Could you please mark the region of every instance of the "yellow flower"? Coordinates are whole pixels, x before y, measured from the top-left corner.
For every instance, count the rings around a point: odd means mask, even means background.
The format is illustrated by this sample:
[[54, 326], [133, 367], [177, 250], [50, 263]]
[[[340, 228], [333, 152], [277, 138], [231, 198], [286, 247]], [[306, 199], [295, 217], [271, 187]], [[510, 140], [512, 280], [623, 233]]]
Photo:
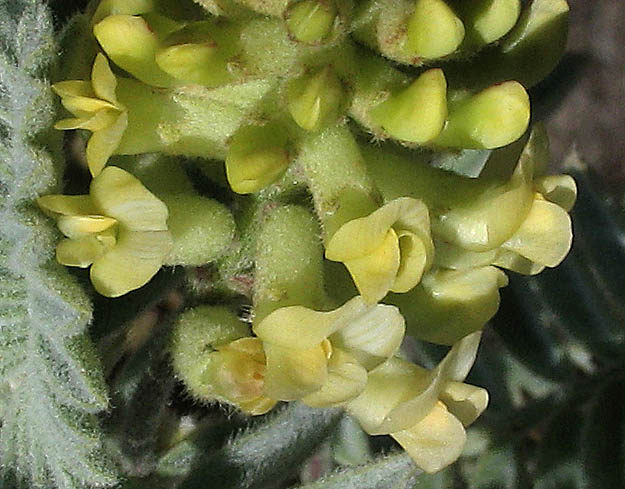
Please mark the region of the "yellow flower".
[[264, 383], [266, 367], [266, 361], [262, 343], [258, 338], [245, 337], [217, 347], [215, 352], [210, 353], [210, 366], [206, 368], [203, 380], [206, 384], [211, 386], [212, 394], [218, 400], [223, 399], [235, 405], [245, 412], [252, 415], [266, 414], [278, 401], [264, 395]]
[[188, 309], [179, 316], [172, 330], [171, 345], [171, 357], [174, 370], [178, 378], [183, 381], [190, 394], [201, 401], [210, 402], [220, 402], [236, 406], [246, 413], [253, 415], [263, 414], [271, 409], [277, 401], [264, 396], [263, 391], [266, 360], [261, 341], [257, 338], [249, 336], [249, 327], [227, 308], [222, 306], [208, 306], [204, 305]]
[[108, 167], [92, 180], [89, 195], [70, 196], [54, 195], [40, 197], [36, 202], [45, 212], [56, 219], [59, 228], [66, 237], [57, 245], [56, 256], [60, 264], [85, 268], [91, 266], [90, 277], [96, 291], [108, 297], [118, 297], [147, 283], [159, 270], [172, 247], [172, 239], [167, 227], [168, 208], [143, 186], [140, 181], [122, 169], [115, 167]]
[[300, 306], [292, 306], [280, 308], [270, 314], [252, 329], [262, 341], [267, 363], [265, 377], [264, 393], [268, 397], [281, 400], [300, 399], [311, 406], [320, 407], [339, 405], [355, 397], [364, 389], [367, 379], [367, 372], [391, 357], [398, 350], [404, 335], [404, 320], [396, 307], [384, 305], [368, 305], [359, 295], [332, 312], [319, 312]]
[[421, 201], [410, 198], [399, 198], [389, 202], [366, 217], [354, 219], [341, 226], [328, 242], [325, 255], [330, 260], [343, 262], [349, 271], [362, 297], [369, 303], [375, 303], [382, 299], [389, 291], [406, 292], [412, 289], [420, 280], [424, 272], [428, 270], [433, 260], [434, 250], [430, 233], [430, 221], [427, 207]]
[[396, 357], [392, 358], [371, 372], [365, 390], [356, 398], [346, 405], [347, 411], [358, 419], [364, 430], [373, 435], [390, 434], [408, 453], [423, 470], [430, 473], [438, 471], [456, 460], [462, 451], [466, 438], [465, 427], [472, 423], [486, 407], [489, 395], [486, 390], [462, 382], [467, 375], [475, 359], [480, 337], [479, 332], [467, 336], [457, 343], [435, 369], [429, 371]]
[[117, 82], [104, 55], [98, 53], [92, 69], [92, 81], [71, 80], [57, 83], [51, 87], [61, 98], [62, 105], [73, 114], [75, 118], [64, 119], [56, 123], [54, 127], [61, 130], [86, 129], [93, 133], [88, 142], [86, 150], [87, 161], [91, 174], [95, 177], [101, 172], [109, 158], [119, 145], [128, 124], [128, 116], [126, 108], [117, 100], [116, 95]]

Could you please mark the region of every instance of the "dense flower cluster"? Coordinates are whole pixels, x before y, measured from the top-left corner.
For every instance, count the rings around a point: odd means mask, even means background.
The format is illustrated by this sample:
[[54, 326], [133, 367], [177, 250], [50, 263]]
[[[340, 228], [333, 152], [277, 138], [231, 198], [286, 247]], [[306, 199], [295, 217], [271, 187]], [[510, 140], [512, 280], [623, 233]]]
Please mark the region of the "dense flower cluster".
[[[466, 427], [487, 407], [487, 391], [463, 382], [474, 362], [483, 326], [498, 311], [500, 287], [507, 285], [505, 270], [532, 275], [561, 262], [570, 248], [572, 233], [568, 213], [576, 197], [575, 183], [568, 176], [544, 174], [549, 153], [546, 136], [540, 125], [528, 131], [530, 111], [526, 89], [550, 71], [561, 51], [567, 6], [562, 0], [535, 0], [522, 9], [519, 0], [448, 2], [441, 0], [365, 0], [356, 5], [350, 0], [202, 0], [192, 1], [102, 0], [88, 22], [98, 47], [89, 81], [63, 81], [53, 86], [72, 118], [57, 122], [56, 128], [90, 130], [85, 157], [93, 179], [89, 196], [50, 196], [39, 199], [41, 208], [56, 219], [66, 238], [58, 244], [57, 259], [68, 266], [91, 267], [91, 279], [98, 293], [114, 297], [144, 285], [163, 264], [200, 265], [214, 261], [220, 285], [245, 296], [253, 310], [250, 329], [229, 306], [197, 306], [180, 315], [172, 339], [172, 358], [177, 374], [198, 400], [228, 403], [252, 415], [265, 413], [279, 401], [298, 400], [314, 407], [343, 406], [370, 435], [390, 434], [426, 472], [434, 472], [453, 462], [463, 449]], [[201, 158], [200, 170], [217, 185], [230, 185], [234, 216], [222, 205], [196, 194], [174, 155]], [[411, 363], [399, 352], [405, 334], [452, 347], [432, 371]], [[158, 153], [147, 166], [118, 156]], [[424, 69], [413, 77], [383, 58]], [[484, 160], [476, 172], [467, 167], [475, 158]], [[124, 160], [126, 170], [107, 164]], [[529, 54], [540, 62], [527, 63]], [[146, 188], [131, 173], [144, 179]]]

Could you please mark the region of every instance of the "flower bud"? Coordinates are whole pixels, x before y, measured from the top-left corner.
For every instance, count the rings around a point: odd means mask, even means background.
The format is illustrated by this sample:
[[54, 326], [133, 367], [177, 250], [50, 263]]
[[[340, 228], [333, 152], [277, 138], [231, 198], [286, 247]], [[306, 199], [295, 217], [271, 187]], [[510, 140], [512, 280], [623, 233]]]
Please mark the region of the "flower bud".
[[231, 141], [226, 158], [226, 174], [232, 190], [241, 194], [253, 193], [269, 185], [275, 181], [284, 173], [290, 162], [287, 146], [287, 137], [281, 128], [272, 124], [262, 126], [246, 126], [238, 130]]
[[169, 227], [173, 240], [173, 248], [165, 260], [167, 264], [175, 265], [198, 266], [211, 262], [221, 257], [227, 250], [231, 243], [234, 236], [235, 227], [234, 218], [228, 209], [217, 201], [193, 194], [167, 194], [160, 196], [169, 209]]
[[467, 30], [467, 36], [464, 42], [471, 48], [478, 48], [486, 44], [490, 44], [501, 38], [511, 30], [515, 25], [519, 17], [521, 10], [520, 0], [474, 0], [470, 2], [462, 0], [454, 2]]
[[302, 128], [309, 131], [317, 131], [336, 121], [341, 113], [343, 100], [345, 96], [345, 91], [341, 82], [334, 72], [331, 67], [327, 66], [321, 70], [311, 75], [306, 75], [290, 82], [288, 87], [287, 102], [288, 109], [295, 122]]
[[192, 83], [212, 87], [226, 84], [235, 80], [235, 76], [232, 72], [232, 60], [239, 51], [238, 32], [236, 28], [219, 26], [212, 22], [203, 21], [193, 23], [173, 33], [164, 40], [162, 46], [156, 51], [155, 60], [159, 67], [165, 72], [184, 83]]
[[462, 22], [443, 0], [416, 0], [415, 9], [407, 24], [407, 38], [405, 44], [405, 50], [413, 56], [428, 59], [439, 58], [453, 53], [461, 43], [466, 33]]
[[462, 148], [489, 149], [501, 147], [516, 141], [527, 129], [530, 117], [530, 101], [527, 93], [521, 84], [514, 81], [509, 81], [486, 89], [455, 104], [451, 107], [448, 121], [440, 135], [435, 139], [434, 143], [442, 146]]
[[423, 144], [432, 140], [440, 134], [447, 117], [447, 85], [442, 69], [431, 69], [421, 75], [409, 86], [400, 92], [395, 94], [379, 105], [371, 109], [370, 116], [373, 123], [382, 127], [385, 132], [393, 138], [414, 143]]
[[293, 2], [287, 9], [285, 14], [286, 24], [290, 34], [295, 39], [301, 42], [309, 44], [316, 44], [324, 41], [331, 34], [335, 19], [337, 15], [337, 10], [333, 0], [302, 0]]

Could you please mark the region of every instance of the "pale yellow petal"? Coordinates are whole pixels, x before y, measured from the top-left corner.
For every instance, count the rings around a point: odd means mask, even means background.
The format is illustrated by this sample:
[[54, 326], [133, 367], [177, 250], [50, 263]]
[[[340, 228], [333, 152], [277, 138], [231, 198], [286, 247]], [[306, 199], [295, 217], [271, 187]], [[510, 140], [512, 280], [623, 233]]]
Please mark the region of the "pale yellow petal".
[[443, 241], [435, 241], [435, 265], [454, 270], [458, 270], [470, 268], [477, 268], [491, 265], [499, 250], [496, 249], [484, 252], [478, 252], [470, 251]]
[[89, 234], [98, 233], [103, 231], [115, 225], [117, 221], [114, 219], [109, 217], [96, 215], [74, 215], [70, 216], [62, 216], [59, 218], [57, 223], [60, 231], [69, 238], [79, 238], [84, 237]]
[[152, 12], [156, 9], [155, 0], [101, 0], [91, 20], [92, 24], [96, 24], [108, 16], [121, 14], [138, 15]]
[[286, 348], [299, 349], [306, 349], [318, 347], [323, 340], [337, 329], [342, 323], [336, 321], [342, 316], [339, 310], [327, 312], [320, 312], [300, 306], [291, 306], [278, 309], [270, 314], [254, 327], [254, 333], [264, 341]]
[[365, 389], [361, 395], [346, 405], [347, 410], [358, 419], [364, 430], [371, 434], [388, 434], [407, 429], [416, 424], [429, 413], [438, 401], [441, 392], [450, 381], [462, 381], [468, 373], [475, 359], [481, 334], [475, 333], [464, 338], [456, 344], [434, 370], [428, 371], [407, 361], [393, 357], [369, 373], [369, 378]]
[[133, 231], [167, 231], [167, 223], [168, 211], [165, 205], [142, 185], [140, 181], [129, 173], [117, 167], [107, 167], [91, 182], [90, 194], [94, 203], [102, 214], [115, 218], [127, 229]]
[[342, 226], [330, 239], [326, 248], [326, 258], [335, 261], [344, 261], [367, 255], [375, 251], [388, 237], [388, 231], [392, 227], [409, 231], [419, 235], [429, 234], [430, 221], [427, 208], [420, 200], [405, 198], [399, 198], [389, 202], [366, 217], [351, 220]]
[[535, 189], [544, 196], [547, 200], [556, 204], [563, 208], [567, 212], [571, 210], [577, 198], [577, 186], [574, 179], [568, 175], [551, 175], [538, 178], [534, 183]]
[[[346, 317], [345, 324], [329, 337], [334, 347], [339, 348], [354, 356], [366, 370], [372, 370], [396, 353], [399, 348], [404, 337], [405, 329], [405, 321], [399, 310], [393, 306], [378, 304], [361, 309], [359, 314]], [[356, 298], [351, 301], [359, 300]]]
[[507, 277], [503, 271], [492, 266], [459, 270], [434, 269], [426, 274], [419, 285], [408, 293], [391, 297], [392, 302], [399, 306], [408, 321], [407, 327], [408, 333], [420, 339], [436, 343], [451, 345], [468, 334], [482, 329], [488, 320], [492, 318], [498, 309], [500, 301], [499, 289], [508, 283]]
[[207, 369], [203, 380], [212, 385], [216, 394], [235, 404], [252, 401], [262, 396], [263, 392], [265, 368], [264, 359], [262, 363], [255, 360], [252, 356], [240, 351], [226, 349], [211, 353], [216, 368]]
[[91, 174], [95, 177], [99, 175], [102, 170], [119, 145], [125, 131], [128, 125], [128, 117], [126, 112], [121, 112], [113, 124], [105, 128], [93, 133], [87, 144], [86, 152], [87, 160]]
[[416, 286], [431, 263], [434, 253], [424, 242], [422, 238], [411, 232], [404, 230], [397, 230], [397, 234], [399, 239], [400, 259], [400, 265], [393, 285], [390, 290], [394, 292], [401, 293], [407, 292]]
[[292, 400], [299, 399], [318, 390], [324, 385], [328, 378], [326, 351], [320, 346], [308, 349], [299, 349], [285, 348], [269, 343], [264, 343], [267, 364], [265, 378], [264, 395], [269, 398], [281, 400]]
[[440, 375], [446, 379], [456, 381], [463, 381], [467, 376], [475, 361], [480, 343], [482, 333], [479, 331], [466, 336], [456, 343], [453, 346], [442, 361], [436, 368]]
[[322, 385], [320, 389], [302, 398], [302, 402], [314, 407], [328, 407], [340, 405], [358, 396], [364, 390], [367, 380], [367, 372], [354, 357], [339, 349], [333, 349], [332, 355], [328, 363], [328, 376], [326, 382]]
[[376, 306], [369, 305], [359, 296], [356, 296], [337, 309], [327, 312], [320, 312], [300, 306], [291, 306], [278, 309], [269, 315], [260, 323], [254, 327], [254, 333], [264, 341], [269, 342], [287, 348], [306, 349], [318, 346], [322, 341], [335, 332], [351, 324], [361, 321], [366, 321], [371, 312], [375, 310]]
[[88, 118], [92, 116], [97, 112], [101, 110], [116, 110], [116, 107], [112, 104], [106, 101], [95, 98], [78, 96], [66, 96], [61, 99], [62, 105], [71, 113], [75, 116], [81, 118]]
[[429, 473], [435, 473], [454, 462], [461, 455], [466, 439], [466, 433], [461, 422], [448, 412], [444, 405], [438, 402], [430, 413], [417, 424], [408, 429], [390, 434], [406, 451], [420, 468]]
[[90, 118], [66, 118], [68, 119], [63, 119], [59, 121], [54, 124], [54, 128], [58, 130], [68, 130], [81, 129]]
[[416, 423], [427, 413], [440, 397], [442, 390], [452, 381], [462, 381], [468, 374], [475, 360], [481, 336], [480, 331], [467, 336], [455, 344], [445, 357], [434, 370], [430, 371], [426, 380], [420, 379], [421, 390], [416, 392], [411, 398], [399, 403], [386, 416], [383, 422], [379, 425], [378, 430], [385, 433], [392, 433], [404, 429]]
[[171, 236], [167, 231], [125, 232], [120, 231], [117, 245], [93, 263], [90, 274], [91, 280], [96, 290], [101, 294], [108, 297], [117, 297], [146, 284], [158, 271], [172, 246]]
[[535, 275], [541, 272], [545, 269], [545, 266], [531, 261], [515, 252], [501, 248], [496, 251], [496, 256], [492, 261], [492, 265], [526, 275]]
[[[432, 223], [433, 233], [441, 240], [472, 251], [485, 252], [497, 248], [514, 234], [529, 212], [533, 201], [533, 184], [534, 166], [538, 158], [536, 154], [541, 153], [543, 144], [541, 137], [534, 130], [526, 145], [514, 171], [508, 181], [501, 181], [498, 177], [490, 181], [484, 176], [477, 179], [465, 179], [465, 183], [457, 182], [464, 187], [464, 191], [459, 193], [460, 198], [445, 210], [440, 212]], [[474, 186], [474, 192], [469, 188]], [[447, 192], [454, 192], [453, 188]]]
[[117, 81], [115, 76], [111, 70], [106, 57], [99, 52], [92, 67], [92, 84], [94, 93], [101, 99], [105, 100], [116, 106], [118, 105], [116, 94]]
[[[162, 46], [159, 37], [159, 33], [155, 31], [155, 22], [148, 22], [144, 16], [120, 15], [107, 16], [95, 25], [93, 31], [95, 36], [103, 49], [113, 62], [143, 82], [158, 87], [172, 87], [178, 85], [178, 81], [160, 69], [155, 60], [156, 51]], [[150, 20], [165, 19], [157, 14]]]
[[269, 411], [276, 405], [278, 401], [267, 397], [260, 397], [251, 401], [243, 402], [239, 403], [238, 406], [241, 410], [247, 414], [254, 416], [265, 414]]
[[448, 410], [462, 422], [464, 426], [468, 426], [474, 422], [487, 407], [489, 398], [488, 392], [483, 388], [464, 383], [451, 381], [446, 384], [440, 396], [441, 401], [444, 402]]
[[369, 254], [356, 258], [345, 260], [344, 263], [351, 275], [355, 284], [363, 298], [370, 303], [375, 303], [382, 299], [388, 292], [395, 282], [400, 265], [400, 256], [399, 241], [397, 235], [394, 230], [389, 229], [386, 234], [385, 238], [376, 249]]
[[56, 258], [58, 262], [64, 265], [85, 268], [89, 266], [105, 252], [108, 247], [94, 236], [89, 236], [81, 239], [64, 239], [59, 242], [56, 249]]
[[48, 195], [37, 198], [37, 203], [41, 209], [49, 215], [56, 217], [60, 215], [64, 216], [96, 214], [96, 209], [89, 195], [56, 195]]
[[120, 112], [116, 110], [100, 110], [90, 117], [86, 118], [63, 119], [55, 124], [55, 129], [64, 130], [83, 129], [95, 132], [106, 128], [114, 124], [117, 120], [120, 114]]
[[68, 80], [55, 83], [52, 86], [53, 91], [62, 98], [67, 97], [84, 97], [93, 98], [96, 96], [91, 84], [89, 81], [73, 80]]
[[563, 208], [553, 203], [538, 198], [535, 199], [529, 214], [515, 234], [503, 244], [503, 248], [514, 252], [536, 263], [549, 267], [556, 267], [567, 255], [572, 243], [572, 231], [570, 218]]
[[[410, 427], [427, 415], [437, 401], [438, 391], [431, 388], [432, 382], [432, 373], [416, 365], [395, 357], [393, 357], [369, 373], [368, 381], [364, 390], [360, 395], [346, 405], [347, 411], [357, 419], [365, 431], [370, 434], [386, 434]], [[403, 415], [396, 411], [397, 407], [412, 400], [412, 408]], [[389, 415], [395, 411], [395, 415], [389, 421]]]

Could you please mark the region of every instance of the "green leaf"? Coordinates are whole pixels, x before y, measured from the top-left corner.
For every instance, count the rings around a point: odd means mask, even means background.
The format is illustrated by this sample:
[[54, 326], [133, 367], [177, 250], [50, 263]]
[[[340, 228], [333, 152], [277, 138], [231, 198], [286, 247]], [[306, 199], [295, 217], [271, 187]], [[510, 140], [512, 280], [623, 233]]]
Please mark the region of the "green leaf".
[[60, 137], [52, 132], [51, 127], [55, 115], [52, 93], [47, 83], [57, 50], [51, 17], [46, 2], [37, 0], [0, 1], [0, 72], [3, 76], [0, 94], [0, 195], [0, 335], [0, 480], [2, 487], [71, 489], [83, 487], [95, 488], [113, 485], [117, 476], [101, 451], [101, 436], [96, 415], [108, 407], [107, 391], [93, 344], [85, 332], [91, 317], [91, 305], [87, 296], [65, 269], [52, 259], [58, 235], [51, 222], [33, 206], [33, 199], [40, 195], [57, 191], [60, 181]]
[[313, 483], [300, 486], [296, 489], [409, 489], [413, 487], [417, 476], [420, 472], [410, 457], [405, 452], [396, 452], [392, 454], [378, 458], [368, 464], [350, 467], [329, 475]]
[[205, 459], [198, 461], [186, 480], [184, 480], [178, 489], [250, 489], [270, 484], [276, 486], [281, 481], [289, 477], [296, 469], [332, 431], [342, 416], [341, 410], [311, 408], [301, 403], [292, 403], [275, 415], [270, 415], [261, 422], [233, 438], [228, 444]]

